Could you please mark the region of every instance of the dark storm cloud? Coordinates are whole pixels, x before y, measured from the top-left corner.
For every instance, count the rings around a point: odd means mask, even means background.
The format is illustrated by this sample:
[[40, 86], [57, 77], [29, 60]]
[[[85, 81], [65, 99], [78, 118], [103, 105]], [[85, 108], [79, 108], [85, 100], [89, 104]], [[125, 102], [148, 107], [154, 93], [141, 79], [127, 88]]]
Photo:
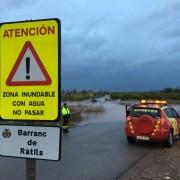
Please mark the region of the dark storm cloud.
[[[8, 22], [16, 20], [17, 22], [17, 20], [21, 20], [30, 19], [30, 18], [25, 17], [28, 11], [27, 10], [26, 8], [30, 7], [32, 4], [36, 4], [33, 2], [38, 2], [34, 0], [1, 0], [0, 5], [0, 21], [3, 22]], [[22, 9], [26, 9], [24, 12], [24, 13], [19, 14], [18, 11], [20, 10], [24, 10]], [[18, 14], [19, 16], [21, 18], [18, 18]]]
[[100, 63], [106, 59], [106, 56], [104, 52], [105, 52], [107, 47], [108, 41], [106, 37], [101, 34], [99, 26], [103, 26], [103, 21], [102, 19], [98, 19], [95, 21], [89, 22], [86, 26], [72, 30], [68, 30], [61, 33], [64, 34], [64, 35], [62, 43], [62, 57], [64, 57], [64, 61], [62, 62], [64, 66], [62, 66], [63, 68], [72, 70], [72, 69], [76, 70], [76, 68], [79, 70], [84, 67], [88, 67], [90, 68], [93, 64], [97, 64]]
[[33, 19], [55, 17], [60, 18], [62, 23], [62, 87], [65, 89], [95, 89], [124, 90], [147, 90], [160, 89], [169, 86], [180, 87], [179, 77], [180, 41], [180, 33], [179, 29], [180, 17], [180, 2], [177, 0], [153, 0], [149, 1], [139, 0], [116, 0], [112, 1], [106, 0], [93, 0], [89, 1], [81, 0], [66, 0], [68, 1], [59, 0], [45, 1], [41, 0], [32, 2], [28, 1], [19, 1], [16, 5], [15, 1], [4, 1], [4, 7], [10, 6], [14, 9], [5, 13], [1, 13], [1, 20], [12, 20]]
[[[71, 80], [72, 76], [68, 73], [63, 75], [66, 76], [64, 84], [68, 84], [70, 88], [77, 88], [84, 89], [85, 86], [88, 89], [96, 89], [119, 90], [127, 91], [128, 90], [132, 91], [134, 90], [138, 91], [149, 90], [157, 90], [162, 89], [165, 87], [177, 87], [177, 84], [180, 84], [180, 79], [176, 77], [179, 72], [180, 63], [178, 60], [173, 62], [163, 62], [159, 60], [155, 60], [155, 61], [138, 64], [129, 68], [122, 66], [118, 65], [115, 69], [113, 65], [112, 66], [108, 65], [102, 65], [102, 67], [93, 66], [86, 69], [78, 70], [73, 72], [75, 81]], [[67, 82], [72, 82], [70, 84]], [[82, 75], [87, 74], [84, 76]], [[93, 85], [96, 84], [96, 86]]]
[[180, 37], [179, 27], [176, 25], [180, 23], [180, 10], [179, 12], [180, 6], [180, 2], [178, 2], [172, 1], [172, 3], [167, 7], [162, 8], [164, 9], [158, 10], [151, 15], [149, 19], [146, 19], [146, 22], [149, 22], [150, 20], [150, 23], [155, 25], [155, 30], [158, 32], [157, 35], [162, 36], [167, 39], [171, 39], [175, 38], [175, 39]]
[[14, 7], [12, 8], [16, 7], [16, 9], [19, 5], [28, 3], [32, 3], [32, 1], [30, 0], [1, 0], [1, 4], [0, 9], [3, 9], [1, 10], [10, 8]]

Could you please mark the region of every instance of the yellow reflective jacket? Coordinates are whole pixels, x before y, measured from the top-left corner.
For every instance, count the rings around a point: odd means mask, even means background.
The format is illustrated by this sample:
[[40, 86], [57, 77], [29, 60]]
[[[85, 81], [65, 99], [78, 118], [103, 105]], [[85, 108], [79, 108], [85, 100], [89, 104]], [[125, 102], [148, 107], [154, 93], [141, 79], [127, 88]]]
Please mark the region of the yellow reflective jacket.
[[63, 116], [68, 115], [70, 115], [70, 111], [69, 108], [65, 107], [67, 108], [63, 107], [62, 110], [62, 114]]

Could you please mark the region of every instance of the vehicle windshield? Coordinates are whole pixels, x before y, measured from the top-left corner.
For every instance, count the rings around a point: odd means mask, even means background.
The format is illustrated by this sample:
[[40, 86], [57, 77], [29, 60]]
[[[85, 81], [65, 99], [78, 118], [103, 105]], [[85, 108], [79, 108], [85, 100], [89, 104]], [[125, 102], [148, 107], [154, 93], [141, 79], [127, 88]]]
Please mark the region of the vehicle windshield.
[[142, 115], [149, 115], [154, 118], [160, 118], [160, 110], [159, 109], [149, 108], [135, 108], [131, 109], [131, 110], [129, 115], [134, 117], [138, 117]]

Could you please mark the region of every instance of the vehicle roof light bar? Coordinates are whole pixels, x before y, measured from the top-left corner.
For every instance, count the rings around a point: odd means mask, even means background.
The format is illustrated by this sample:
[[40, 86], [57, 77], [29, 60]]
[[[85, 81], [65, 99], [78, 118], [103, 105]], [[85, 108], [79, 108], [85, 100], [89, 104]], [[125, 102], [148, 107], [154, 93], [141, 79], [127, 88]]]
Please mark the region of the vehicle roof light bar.
[[143, 100], [145, 99], [141, 100], [141, 104], [158, 104], [163, 105], [167, 104], [167, 101], [165, 100]]

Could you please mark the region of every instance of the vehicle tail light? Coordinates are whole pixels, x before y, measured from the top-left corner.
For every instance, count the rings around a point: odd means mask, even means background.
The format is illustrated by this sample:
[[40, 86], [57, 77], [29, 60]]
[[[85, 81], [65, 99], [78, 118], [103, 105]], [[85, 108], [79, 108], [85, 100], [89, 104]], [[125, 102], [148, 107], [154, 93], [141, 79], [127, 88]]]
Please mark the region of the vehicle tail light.
[[135, 133], [134, 129], [133, 124], [130, 117], [128, 115], [127, 119], [126, 124], [128, 128], [129, 128], [131, 133], [134, 134]]
[[128, 121], [132, 120], [131, 119], [128, 115], [127, 120]]
[[154, 129], [151, 135], [153, 136], [158, 132], [160, 131], [161, 121], [159, 120], [161, 119], [157, 120], [155, 125], [154, 128]]
[[131, 128], [129, 129], [133, 129], [133, 126], [132, 125], [128, 126]]
[[157, 124], [160, 124], [162, 122], [159, 120], [158, 119]]
[[132, 126], [132, 122], [128, 122], [128, 125]]

